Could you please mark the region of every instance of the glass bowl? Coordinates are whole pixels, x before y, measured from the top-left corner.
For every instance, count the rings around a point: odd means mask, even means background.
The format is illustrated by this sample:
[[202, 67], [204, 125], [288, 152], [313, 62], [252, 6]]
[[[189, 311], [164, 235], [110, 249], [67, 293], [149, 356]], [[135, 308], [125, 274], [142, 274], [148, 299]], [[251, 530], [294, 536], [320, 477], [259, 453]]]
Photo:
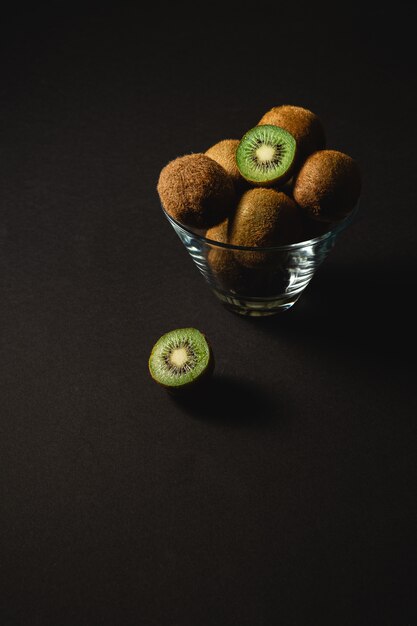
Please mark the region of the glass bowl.
[[323, 234], [314, 238], [292, 244], [261, 248], [236, 246], [211, 240], [205, 237], [202, 231], [194, 230], [178, 222], [162, 208], [164, 214], [191, 256], [196, 266], [215, 295], [226, 308], [235, 313], [248, 316], [262, 316], [273, 315], [287, 310], [295, 304], [311, 280], [317, 269], [327, 257], [340, 235], [352, 221], [358, 210], [358, 206], [344, 219], [335, 224]]

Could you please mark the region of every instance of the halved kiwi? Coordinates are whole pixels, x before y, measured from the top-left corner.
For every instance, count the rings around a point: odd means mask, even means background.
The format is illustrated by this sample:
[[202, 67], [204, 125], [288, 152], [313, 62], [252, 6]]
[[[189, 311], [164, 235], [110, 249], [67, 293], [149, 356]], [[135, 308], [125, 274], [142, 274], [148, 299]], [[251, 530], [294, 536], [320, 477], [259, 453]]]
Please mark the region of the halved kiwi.
[[171, 330], [160, 337], [152, 349], [148, 364], [150, 373], [153, 379], [159, 384], [171, 391], [178, 391], [195, 385], [212, 374], [214, 367], [214, 360], [211, 347], [205, 335], [197, 329], [191, 327]]
[[254, 127], [245, 133], [240, 141], [236, 151], [236, 159], [237, 165], [243, 177], [252, 184], [258, 186], [270, 186], [279, 182], [283, 183], [290, 178], [292, 171], [297, 150], [296, 140], [289, 132], [275, 125], [266, 124]]

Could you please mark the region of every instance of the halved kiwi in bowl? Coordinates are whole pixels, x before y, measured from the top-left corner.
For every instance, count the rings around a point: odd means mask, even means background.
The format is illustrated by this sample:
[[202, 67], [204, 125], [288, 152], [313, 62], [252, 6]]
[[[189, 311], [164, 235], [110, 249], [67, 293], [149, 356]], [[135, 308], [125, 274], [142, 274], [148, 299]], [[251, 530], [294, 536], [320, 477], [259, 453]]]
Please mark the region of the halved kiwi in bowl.
[[256, 186], [270, 186], [285, 182], [291, 177], [297, 151], [296, 140], [289, 132], [277, 126], [267, 124], [254, 127], [247, 131], [240, 141], [236, 151], [236, 163], [243, 177], [249, 182]]

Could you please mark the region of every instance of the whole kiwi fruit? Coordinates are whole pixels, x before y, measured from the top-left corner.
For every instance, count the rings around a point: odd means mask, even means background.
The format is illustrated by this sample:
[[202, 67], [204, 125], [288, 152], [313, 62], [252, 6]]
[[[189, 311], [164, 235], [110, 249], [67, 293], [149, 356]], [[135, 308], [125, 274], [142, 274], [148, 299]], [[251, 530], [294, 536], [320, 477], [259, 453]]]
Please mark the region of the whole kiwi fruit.
[[242, 269], [235, 258], [232, 251], [218, 247], [213, 247], [208, 251], [207, 261], [211, 271], [216, 280], [218, 285], [220, 285], [222, 289], [238, 292], [242, 281]]
[[230, 220], [228, 230], [229, 243], [237, 246], [258, 247], [259, 251], [234, 250], [234, 254], [239, 263], [247, 267], [259, 267], [275, 261], [272, 252], [262, 251], [262, 248], [294, 243], [302, 239], [302, 221], [299, 208], [292, 198], [283, 192], [270, 188], [253, 188], [248, 190], [242, 195], [234, 213]]
[[319, 117], [309, 109], [299, 106], [285, 104], [273, 107], [262, 116], [257, 125], [271, 124], [278, 126], [288, 131], [295, 139], [297, 143], [297, 163], [299, 167], [307, 156], [313, 152], [324, 148], [326, 143], [324, 127]]
[[300, 207], [313, 219], [325, 222], [336, 222], [347, 216], [353, 209], [358, 201], [362, 186], [360, 169], [356, 161], [348, 155], [336, 150], [322, 150], [315, 152], [306, 159], [296, 178], [293, 189], [293, 197]]
[[[241, 282], [242, 274], [241, 269], [232, 251], [224, 247], [214, 245], [210, 245], [207, 256], [207, 260], [211, 271], [214, 275], [216, 279], [223, 289], [237, 291]], [[208, 239], [215, 242], [228, 243], [228, 235], [229, 217], [226, 220], [206, 231], [205, 236]]]
[[179, 222], [186, 226], [200, 228], [209, 228], [221, 222], [227, 216], [234, 204], [235, 193], [232, 179], [221, 165], [203, 153], [193, 153], [175, 158], [162, 168], [157, 185], [157, 189], [162, 205], [166, 212]]
[[[270, 269], [261, 267], [247, 267], [239, 263], [233, 250], [215, 245], [211, 245], [207, 256], [207, 260], [211, 271], [215, 279], [215, 287], [243, 296], [262, 296], [269, 293]], [[205, 236], [210, 240], [225, 243], [229, 243], [228, 232], [229, 219], [227, 219], [219, 225], [212, 228], [207, 231]]]
[[237, 190], [241, 189], [245, 185], [245, 181], [240, 172], [236, 162], [236, 151], [239, 144], [240, 140], [236, 139], [225, 139], [215, 143], [204, 153], [221, 165], [229, 175], [233, 181]]
[[216, 242], [224, 243], [228, 243], [228, 232], [229, 218], [226, 219], [214, 226], [206, 230], [205, 235], [206, 238]]

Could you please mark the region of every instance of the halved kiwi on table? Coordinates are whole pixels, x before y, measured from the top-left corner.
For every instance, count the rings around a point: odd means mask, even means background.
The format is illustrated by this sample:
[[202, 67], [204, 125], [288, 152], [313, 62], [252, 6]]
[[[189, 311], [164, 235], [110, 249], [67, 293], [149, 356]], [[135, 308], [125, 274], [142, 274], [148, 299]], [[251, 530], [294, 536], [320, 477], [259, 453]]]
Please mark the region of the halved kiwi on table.
[[243, 177], [252, 184], [258, 186], [270, 186], [279, 183], [283, 183], [291, 177], [297, 150], [296, 140], [289, 132], [277, 126], [265, 124], [257, 126], [247, 131], [240, 141], [236, 151], [236, 163]]
[[214, 360], [211, 346], [203, 332], [191, 327], [174, 329], [161, 336], [153, 347], [148, 363], [151, 377], [159, 384], [170, 391], [178, 391], [192, 387], [206, 379], [211, 375], [214, 369]]

